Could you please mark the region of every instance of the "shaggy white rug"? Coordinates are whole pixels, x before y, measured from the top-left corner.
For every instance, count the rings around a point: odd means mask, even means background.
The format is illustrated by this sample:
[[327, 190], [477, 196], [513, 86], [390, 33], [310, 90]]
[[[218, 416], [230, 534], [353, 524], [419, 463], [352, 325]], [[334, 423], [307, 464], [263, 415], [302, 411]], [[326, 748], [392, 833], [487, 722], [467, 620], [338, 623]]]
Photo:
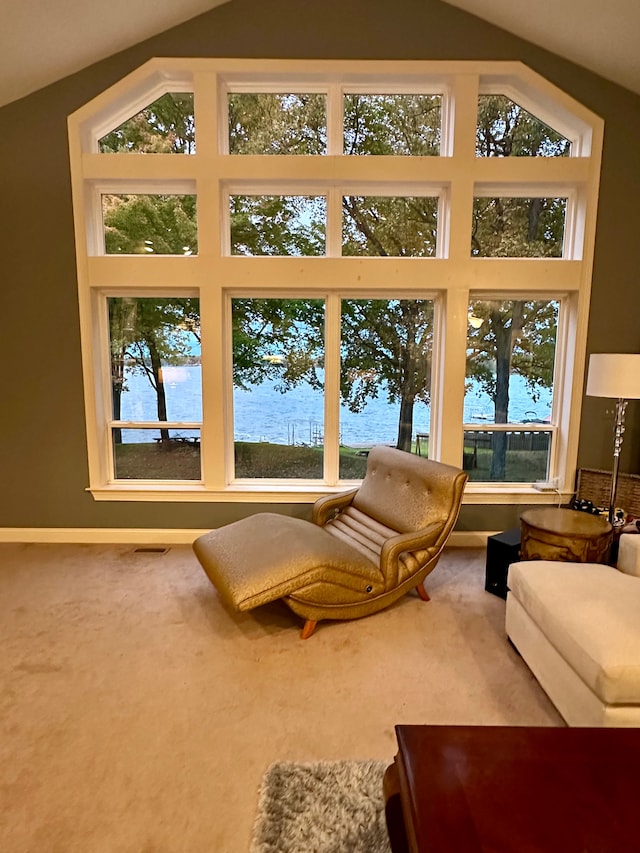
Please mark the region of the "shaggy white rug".
[[387, 762], [371, 761], [318, 762], [305, 764], [285, 762], [271, 765], [264, 775], [261, 787], [251, 853], [391, 853], [384, 813], [383, 777]]

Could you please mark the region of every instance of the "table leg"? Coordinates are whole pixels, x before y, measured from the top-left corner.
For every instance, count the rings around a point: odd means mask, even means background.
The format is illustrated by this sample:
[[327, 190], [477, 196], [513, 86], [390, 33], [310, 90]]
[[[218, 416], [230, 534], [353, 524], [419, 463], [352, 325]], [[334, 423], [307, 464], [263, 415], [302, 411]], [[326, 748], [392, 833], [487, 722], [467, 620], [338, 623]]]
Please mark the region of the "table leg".
[[385, 801], [385, 814], [387, 827], [392, 853], [410, 853], [405, 827], [401, 801], [400, 788], [397, 766], [395, 763], [387, 767], [384, 775], [383, 786]]

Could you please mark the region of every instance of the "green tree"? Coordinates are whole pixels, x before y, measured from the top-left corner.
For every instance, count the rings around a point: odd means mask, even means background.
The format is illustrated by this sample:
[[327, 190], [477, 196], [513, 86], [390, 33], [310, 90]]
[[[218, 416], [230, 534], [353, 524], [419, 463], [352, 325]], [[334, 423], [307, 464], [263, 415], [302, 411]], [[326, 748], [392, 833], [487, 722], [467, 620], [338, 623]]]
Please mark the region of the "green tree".
[[[534, 399], [539, 388], [552, 386], [558, 313], [557, 303], [513, 300], [472, 302], [473, 315], [484, 321], [478, 328], [469, 327], [466, 376], [477, 381], [494, 402], [494, 423], [508, 423], [509, 379], [512, 372], [523, 376]], [[566, 211], [566, 198], [480, 198], [474, 204], [472, 254], [483, 257], [561, 257]], [[570, 141], [503, 95], [487, 95], [479, 98], [476, 150], [477, 156], [539, 156], [548, 157], [569, 156]], [[490, 480], [505, 480], [507, 440], [506, 433], [494, 432]]]
[[324, 300], [310, 299], [266, 299], [234, 298], [232, 304], [233, 355], [233, 382], [236, 387], [245, 389], [269, 379], [277, 380], [276, 388], [284, 392], [300, 382], [304, 381], [319, 391], [324, 385], [318, 372], [324, 367]]
[[[198, 300], [192, 298], [120, 297], [109, 299], [109, 315], [111, 350], [113, 419], [120, 420], [122, 393], [126, 392], [125, 368], [144, 375], [156, 393], [156, 409], [159, 422], [167, 422], [167, 403], [162, 369], [164, 364], [181, 364], [192, 355], [194, 339], [199, 340], [199, 309]], [[160, 428], [162, 447], [168, 448], [170, 439], [169, 430]], [[121, 431], [117, 429], [115, 437], [116, 442], [121, 441]]]
[[436, 252], [437, 218], [438, 199], [434, 197], [372, 197], [344, 196], [342, 202], [343, 216], [343, 247], [342, 252], [344, 256], [371, 256], [416, 257], [434, 256]]
[[504, 95], [480, 95], [478, 102], [478, 117], [476, 133], [476, 156], [509, 157], [507, 156], [543, 156], [547, 157], [568, 156], [570, 152], [570, 141]]
[[[111, 254], [189, 254], [197, 252], [196, 196], [192, 195], [144, 194], [112, 195], [103, 195], [103, 213], [106, 253]], [[133, 153], [186, 154], [195, 153], [195, 125], [192, 93], [167, 93], [99, 140], [100, 153]]]
[[474, 200], [471, 254], [478, 257], [562, 257], [563, 245], [566, 198], [547, 198], [493, 197], [489, 198], [478, 198]]
[[[341, 396], [352, 411], [361, 411], [368, 398], [385, 392], [390, 403], [400, 403], [398, 445], [410, 451], [414, 401], [429, 402], [433, 307], [429, 300], [350, 300], [343, 303]], [[322, 387], [317, 369], [323, 364], [321, 303], [310, 300], [234, 300], [234, 383], [241, 387], [278, 376], [281, 391], [305, 380], [313, 387]], [[383, 154], [438, 154], [440, 133], [440, 98], [436, 96], [345, 96], [345, 153], [352, 155]], [[343, 249], [345, 255], [420, 256], [435, 255], [437, 199], [430, 197], [401, 198], [348, 196], [343, 199], [344, 224]], [[325, 120], [320, 118], [325, 101], [304, 99], [300, 96], [234, 95], [229, 97], [230, 153], [322, 153], [325, 143]], [[246, 254], [313, 255], [324, 252], [324, 210], [316, 207], [312, 216], [301, 217], [298, 197], [254, 196], [232, 198], [231, 229], [233, 251]], [[282, 364], [270, 360], [276, 353], [282, 357]], [[283, 109], [291, 99], [291, 111]]]
[[421, 156], [438, 155], [440, 151], [441, 121], [441, 97], [437, 95], [404, 95], [346, 94], [344, 100], [344, 153], [350, 155], [402, 155]]
[[101, 153], [162, 153], [191, 154], [195, 153], [195, 125], [192, 93], [166, 93], [158, 99], [99, 140], [99, 149]]
[[238, 93], [228, 95], [229, 153], [250, 155], [271, 154], [284, 154], [320, 155], [326, 153], [326, 97], [322, 94], [311, 94]]
[[233, 195], [230, 200], [231, 252], [235, 255], [318, 256], [325, 254], [325, 200], [323, 196], [299, 196]]
[[[341, 398], [351, 411], [361, 411], [368, 399], [384, 394], [390, 404], [400, 404], [396, 447], [411, 451], [415, 402], [430, 402], [433, 332], [433, 304], [431, 300], [393, 299], [343, 300], [342, 312], [341, 377]], [[346, 95], [345, 100], [344, 133], [345, 153], [353, 155], [438, 155], [440, 145], [441, 99], [436, 95]], [[435, 255], [437, 231], [437, 197], [376, 197], [344, 196], [343, 201], [343, 255], [368, 256], [419, 257]]]
[[343, 402], [354, 412], [361, 411], [368, 400], [385, 393], [389, 402], [400, 404], [396, 447], [410, 453], [412, 444], [414, 407], [416, 402], [429, 403], [430, 399], [433, 334], [433, 302], [429, 300], [367, 300], [343, 300], [341, 350], [342, 363], [341, 380], [341, 394]]
[[195, 195], [111, 195], [103, 196], [103, 214], [106, 254], [171, 254], [180, 255], [197, 253], [198, 245], [197, 238], [196, 199]]
[[[344, 307], [342, 399], [354, 410], [360, 410], [367, 399], [385, 392], [390, 402], [400, 402], [397, 446], [410, 449], [414, 401], [428, 402], [433, 324], [432, 304], [425, 300], [348, 300]], [[304, 380], [319, 388], [318, 368], [322, 363], [321, 308], [314, 300], [234, 300], [234, 382], [241, 386], [279, 375], [282, 390]], [[528, 302], [510, 302], [488, 311], [483, 325], [470, 346], [468, 376], [478, 378], [494, 399], [496, 423], [507, 422], [509, 370], [523, 373], [531, 388], [550, 383], [553, 364], [550, 327], [544, 310], [530, 311]], [[230, 154], [287, 154], [316, 155], [326, 153], [326, 103], [323, 94], [232, 94], [228, 97]], [[344, 153], [351, 156], [384, 155], [430, 156], [440, 153], [441, 97], [426, 95], [347, 95], [344, 100]], [[415, 257], [435, 255], [438, 206], [434, 197], [373, 197], [352, 195], [343, 198], [343, 255]], [[324, 252], [324, 212], [321, 204], [298, 196], [233, 196], [231, 207], [231, 244], [236, 254], [312, 255]], [[566, 204], [564, 199], [490, 199], [476, 201], [471, 253], [481, 256], [556, 256], [561, 253]], [[476, 140], [478, 156], [567, 156], [570, 142], [503, 95], [480, 97]], [[141, 150], [183, 153], [194, 149], [193, 105], [188, 96], [165, 96], [101, 141], [101, 151]], [[181, 203], [150, 196], [156, 211], [138, 197], [109, 221], [115, 246], [137, 245], [148, 239], [179, 250], [194, 243], [189, 212]], [[504, 476], [504, 448], [496, 447], [492, 477]], [[523, 339], [538, 347], [537, 355], [525, 349]], [[487, 373], [490, 360], [497, 366], [493, 378]]]
[[[494, 423], [508, 423], [509, 395], [509, 381], [513, 372], [523, 377], [535, 402], [541, 387], [552, 387], [558, 315], [558, 303], [553, 301], [490, 300], [471, 302], [472, 315], [483, 322], [476, 328], [470, 325], [467, 344], [467, 377], [478, 381], [482, 389], [494, 400]], [[507, 441], [507, 433], [495, 431], [493, 435], [490, 480], [501, 481], [505, 480]]]

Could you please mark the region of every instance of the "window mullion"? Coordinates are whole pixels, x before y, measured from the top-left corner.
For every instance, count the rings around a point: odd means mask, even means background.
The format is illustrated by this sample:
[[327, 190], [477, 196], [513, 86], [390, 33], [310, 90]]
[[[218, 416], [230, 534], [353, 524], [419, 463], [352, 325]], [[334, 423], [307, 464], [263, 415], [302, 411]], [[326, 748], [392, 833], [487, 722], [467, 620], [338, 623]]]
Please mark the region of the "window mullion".
[[572, 295], [561, 299], [556, 342], [556, 352], [553, 382], [554, 391], [551, 422], [556, 428], [552, 441], [549, 465], [549, 479], [556, 480], [563, 478], [560, 488], [570, 491], [574, 486], [572, 479], [573, 472], [569, 471], [568, 462], [569, 456], [577, 453], [580, 413], [576, 400], [581, 390], [572, 383], [571, 378], [575, 370], [574, 360], [575, 354], [572, 343], [576, 336], [577, 304], [577, 295]]
[[443, 238], [445, 256], [451, 259], [466, 260], [470, 257], [473, 198], [474, 193], [475, 141], [477, 117], [478, 77], [474, 75], [456, 76], [453, 87], [453, 115], [449, 116], [448, 129], [452, 136], [452, 179], [446, 201], [447, 215], [443, 217], [447, 233]]
[[465, 349], [469, 292], [466, 288], [449, 289], [439, 306], [434, 336], [435, 342], [432, 373], [432, 400], [430, 456], [448, 464], [459, 466], [462, 458], [463, 438], [461, 427], [463, 421], [466, 354]]
[[324, 400], [324, 478], [330, 486], [337, 483], [339, 479], [340, 411], [340, 336], [341, 300], [338, 294], [328, 294], [325, 310], [325, 349]]
[[224, 299], [220, 288], [202, 288], [200, 300], [202, 345], [201, 349], [202, 377], [202, 411], [203, 425], [201, 443], [201, 459], [203, 482], [210, 488], [223, 489], [227, 481], [226, 472], [233, 469], [233, 410], [232, 395], [231, 314], [229, 298]]
[[97, 294], [94, 290], [93, 299], [93, 314], [94, 332], [98, 352], [94, 352], [94, 357], [100, 366], [95, 375], [100, 377], [96, 390], [96, 410], [98, 430], [98, 442], [101, 447], [100, 457], [101, 461], [102, 477], [106, 477], [106, 481], [113, 481], [115, 474], [114, 450], [112, 439], [112, 432], [108, 424], [113, 417], [113, 404], [111, 380], [109, 317], [107, 298], [104, 293]]
[[197, 196], [198, 252], [200, 261], [204, 264], [212, 258], [219, 258], [223, 252], [222, 243], [226, 237], [228, 229], [225, 224], [220, 201], [221, 189], [215, 165], [220, 159], [218, 151], [223, 144], [222, 137], [226, 130], [225, 120], [227, 113], [226, 105], [223, 101], [224, 89], [218, 82], [217, 74], [200, 72], [194, 75], [194, 108], [196, 119]]
[[333, 84], [328, 87], [327, 98], [327, 155], [343, 155], [343, 85]]
[[327, 257], [341, 257], [342, 251], [342, 189], [338, 187], [331, 187], [326, 191], [327, 205], [326, 234], [326, 253]]

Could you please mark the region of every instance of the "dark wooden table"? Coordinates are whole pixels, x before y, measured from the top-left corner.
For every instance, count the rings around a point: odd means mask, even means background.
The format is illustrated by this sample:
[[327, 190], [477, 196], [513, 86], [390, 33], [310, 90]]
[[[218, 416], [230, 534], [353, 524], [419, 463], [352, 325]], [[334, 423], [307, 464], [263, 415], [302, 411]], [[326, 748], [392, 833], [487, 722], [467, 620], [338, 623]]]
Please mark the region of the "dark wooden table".
[[627, 853], [640, 850], [640, 729], [544, 728], [485, 726], [436, 726], [396, 725], [398, 754], [384, 776], [387, 822], [393, 853], [572, 853]]

